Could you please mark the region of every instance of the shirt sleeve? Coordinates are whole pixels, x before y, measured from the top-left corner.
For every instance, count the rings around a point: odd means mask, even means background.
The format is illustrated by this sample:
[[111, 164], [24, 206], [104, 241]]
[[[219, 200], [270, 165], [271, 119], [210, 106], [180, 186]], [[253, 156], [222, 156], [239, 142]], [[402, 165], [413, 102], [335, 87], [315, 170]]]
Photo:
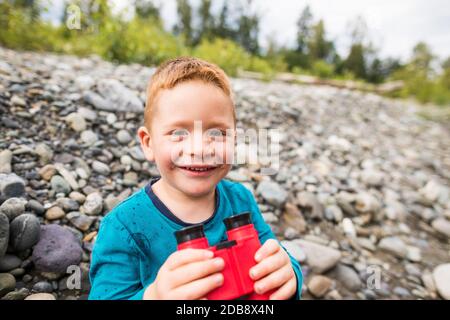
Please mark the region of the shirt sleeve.
[[252, 220], [253, 223], [258, 232], [260, 241], [262, 244], [269, 239], [273, 239], [277, 240], [281, 247], [287, 252], [290, 259], [296, 277], [297, 283], [297, 289], [295, 295], [290, 299], [300, 300], [302, 291], [303, 280], [303, 276], [300, 264], [287, 250], [276, 237], [273, 233], [270, 227], [264, 220], [257, 204], [252, 193], [246, 188], [243, 186], [241, 187], [246, 190], [243, 192], [247, 193], [248, 200], [251, 206]]
[[89, 300], [142, 300], [145, 289], [141, 283], [139, 275], [139, 258], [134, 241], [126, 228], [112, 212], [102, 220], [92, 254], [89, 275], [91, 286]]

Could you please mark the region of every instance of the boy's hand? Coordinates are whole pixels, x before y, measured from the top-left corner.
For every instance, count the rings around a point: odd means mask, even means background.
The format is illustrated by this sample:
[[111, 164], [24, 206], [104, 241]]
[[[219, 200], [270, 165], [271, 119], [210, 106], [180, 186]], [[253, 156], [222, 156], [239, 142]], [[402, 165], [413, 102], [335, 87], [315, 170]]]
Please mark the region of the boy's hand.
[[263, 245], [255, 254], [256, 265], [250, 269], [250, 276], [255, 282], [255, 292], [259, 294], [263, 294], [268, 291], [273, 289], [277, 289], [270, 297], [271, 300], [285, 300], [291, 298], [295, 293], [297, 289], [297, 280], [289, 257], [285, 250], [281, 247], [277, 241], [273, 239], [268, 239]]
[[212, 259], [213, 255], [212, 251], [197, 249], [186, 249], [177, 251], [170, 255], [166, 261], [161, 267], [155, 280], [146, 290], [143, 297], [144, 300], [164, 299], [165, 300], [186, 300], [201, 299], [205, 297], [207, 293], [219, 286], [223, 283], [223, 276], [220, 272], [224, 266], [224, 261], [220, 258], [216, 258]]

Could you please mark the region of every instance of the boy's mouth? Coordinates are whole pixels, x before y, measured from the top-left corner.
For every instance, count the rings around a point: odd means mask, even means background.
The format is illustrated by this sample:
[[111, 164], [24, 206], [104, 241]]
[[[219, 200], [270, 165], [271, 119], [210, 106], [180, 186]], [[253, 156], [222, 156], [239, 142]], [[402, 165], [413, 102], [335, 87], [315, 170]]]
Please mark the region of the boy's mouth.
[[188, 166], [179, 166], [178, 168], [182, 169], [183, 171], [187, 173], [191, 176], [204, 176], [208, 175], [213, 171], [218, 168], [219, 168], [219, 166], [205, 165], [192, 165]]

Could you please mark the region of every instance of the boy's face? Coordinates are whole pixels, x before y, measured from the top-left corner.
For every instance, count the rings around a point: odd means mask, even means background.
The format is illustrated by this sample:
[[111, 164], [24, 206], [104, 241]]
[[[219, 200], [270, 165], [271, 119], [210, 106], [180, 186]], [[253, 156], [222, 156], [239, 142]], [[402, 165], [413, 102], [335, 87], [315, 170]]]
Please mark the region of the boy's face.
[[162, 178], [165, 183], [189, 196], [196, 197], [208, 194], [227, 173], [230, 169], [234, 152], [234, 141], [235, 127], [233, 113], [233, 105], [231, 99], [219, 88], [198, 80], [194, 80], [181, 83], [170, 89], [161, 90], [154, 108], [151, 123], [151, 131], [142, 126], [138, 132], [144, 153], [149, 161], [155, 161]]

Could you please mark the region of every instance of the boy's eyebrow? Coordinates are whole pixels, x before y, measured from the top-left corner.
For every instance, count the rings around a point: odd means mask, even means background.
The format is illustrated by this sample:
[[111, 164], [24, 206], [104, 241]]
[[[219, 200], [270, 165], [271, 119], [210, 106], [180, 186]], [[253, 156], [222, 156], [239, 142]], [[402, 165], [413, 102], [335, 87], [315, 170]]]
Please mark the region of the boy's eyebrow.
[[[167, 125], [164, 127], [193, 127], [194, 125], [194, 121], [178, 120]], [[202, 124], [204, 130], [205, 128], [207, 129], [213, 127], [223, 127], [227, 128], [231, 127], [224, 122], [220, 121], [211, 121], [205, 126], [206, 125]]]

